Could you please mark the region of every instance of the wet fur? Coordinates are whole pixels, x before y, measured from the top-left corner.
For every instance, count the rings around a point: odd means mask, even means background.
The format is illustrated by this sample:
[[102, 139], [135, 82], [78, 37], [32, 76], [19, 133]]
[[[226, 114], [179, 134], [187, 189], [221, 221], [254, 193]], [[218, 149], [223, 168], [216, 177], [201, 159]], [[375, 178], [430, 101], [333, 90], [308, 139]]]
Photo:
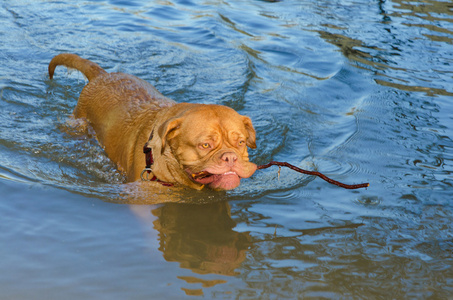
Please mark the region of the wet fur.
[[[154, 158], [153, 174], [163, 181], [182, 184], [197, 189], [202, 188], [203, 184], [192, 180], [185, 169], [189, 168], [193, 172], [203, 171], [208, 165], [210, 169], [224, 168], [226, 152], [238, 156], [236, 169], [247, 177], [251, 176], [256, 169], [256, 165], [248, 161], [248, 152], [231, 141], [232, 132], [244, 137], [248, 147], [255, 148], [255, 131], [250, 119], [225, 106], [183, 103], [178, 103], [164, 96], [149, 83], [132, 75], [121, 73], [108, 73], [97, 64], [73, 54], [61, 54], [54, 57], [49, 64], [49, 75], [52, 80], [56, 66], [61, 65], [79, 70], [88, 78], [89, 82], [83, 89], [73, 114], [76, 119], [81, 118], [87, 120], [96, 133], [96, 137], [110, 159], [115, 162], [120, 170], [126, 173], [128, 181], [137, 181], [145, 164], [143, 147], [146, 143], [152, 149]], [[218, 139], [223, 140], [221, 145], [216, 142], [216, 149], [202, 157], [196, 153], [205, 153], [197, 149], [188, 148], [193, 139], [197, 139], [197, 129], [202, 136], [208, 124]], [[154, 129], [153, 139], [148, 141], [150, 134]], [[192, 141], [196, 148], [197, 142]], [[190, 135], [189, 141], [186, 135]]]

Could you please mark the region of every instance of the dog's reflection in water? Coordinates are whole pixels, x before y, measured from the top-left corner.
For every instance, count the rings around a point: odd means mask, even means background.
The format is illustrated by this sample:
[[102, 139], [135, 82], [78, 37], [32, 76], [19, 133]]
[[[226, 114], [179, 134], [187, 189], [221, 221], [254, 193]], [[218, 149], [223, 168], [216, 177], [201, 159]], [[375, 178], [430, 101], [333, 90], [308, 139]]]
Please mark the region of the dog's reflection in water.
[[247, 250], [250, 246], [250, 234], [233, 231], [235, 224], [230, 215], [230, 207], [227, 201], [200, 205], [170, 203], [153, 210], [152, 214], [159, 218], [154, 221], [154, 227], [159, 233], [159, 248], [166, 260], [179, 262], [181, 267], [190, 269], [194, 272], [200, 274], [212, 273], [226, 275], [235, 275], [235, 271], [245, 259]]
[[[237, 275], [237, 270], [245, 259], [247, 251], [252, 244], [250, 235], [246, 232], [238, 232], [233, 230], [236, 224], [232, 219], [228, 202], [223, 201], [207, 204], [166, 203], [157, 208], [153, 207], [150, 213], [150, 206], [144, 205], [132, 205], [131, 209], [134, 213], [144, 224], [157, 230], [157, 236], [150, 236], [152, 244], [161, 251], [166, 261], [173, 262], [179, 262], [180, 267], [188, 269], [197, 274], [217, 274], [227, 276]], [[180, 288], [188, 295], [203, 295], [203, 289], [198, 288], [200, 283], [204, 289], [227, 282], [224, 277], [216, 278], [211, 276], [208, 278], [200, 276], [176, 276], [197, 288]]]

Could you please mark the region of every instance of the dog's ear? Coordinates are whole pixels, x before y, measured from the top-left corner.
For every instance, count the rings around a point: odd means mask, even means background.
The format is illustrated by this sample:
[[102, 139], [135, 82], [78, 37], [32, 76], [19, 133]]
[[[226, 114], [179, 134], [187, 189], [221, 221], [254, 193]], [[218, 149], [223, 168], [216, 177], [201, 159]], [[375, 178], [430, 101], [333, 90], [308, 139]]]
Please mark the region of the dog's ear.
[[171, 119], [167, 121], [158, 128], [158, 134], [161, 139], [162, 143], [162, 151], [163, 153], [167, 141], [177, 136], [179, 132], [178, 130], [182, 122], [182, 118], [178, 118], [176, 119]]
[[243, 121], [248, 134], [246, 142], [247, 146], [253, 149], [257, 148], [256, 147], [256, 132], [252, 124], [252, 122], [250, 118], [246, 116], [243, 116]]

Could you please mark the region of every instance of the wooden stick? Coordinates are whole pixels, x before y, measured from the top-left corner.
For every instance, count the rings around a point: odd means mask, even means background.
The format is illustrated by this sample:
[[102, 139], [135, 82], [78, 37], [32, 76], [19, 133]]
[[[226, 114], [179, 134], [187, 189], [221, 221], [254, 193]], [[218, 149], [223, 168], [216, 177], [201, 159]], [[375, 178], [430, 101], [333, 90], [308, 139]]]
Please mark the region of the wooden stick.
[[261, 165], [257, 167], [258, 170], [263, 169], [265, 169], [275, 165], [280, 167], [282, 166], [287, 167], [300, 173], [306, 174], [309, 175], [317, 176], [330, 183], [346, 189], [352, 189], [365, 188], [369, 187], [369, 183], [356, 184], [352, 185], [345, 184], [332, 179], [319, 172], [314, 171], [310, 171], [302, 169], [290, 164], [285, 162], [280, 162], [272, 161], [267, 164]]
[[200, 172], [191, 174], [192, 178], [196, 180], [197, 179], [201, 179], [209, 176], [212, 175], [212, 174], [206, 171], [202, 171]]

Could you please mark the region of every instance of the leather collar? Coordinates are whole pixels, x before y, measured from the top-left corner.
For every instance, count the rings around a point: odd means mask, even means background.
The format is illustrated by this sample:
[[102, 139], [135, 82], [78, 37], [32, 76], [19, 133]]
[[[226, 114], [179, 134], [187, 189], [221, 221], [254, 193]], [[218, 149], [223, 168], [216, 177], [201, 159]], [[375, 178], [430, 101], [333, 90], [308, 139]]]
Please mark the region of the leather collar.
[[150, 146], [149, 148], [147, 143], [152, 140], [154, 132], [154, 128], [151, 133], [148, 141], [144, 146], [143, 151], [145, 155], [145, 164], [146, 164], [144, 169], [141, 173], [140, 176], [143, 182], [144, 181], [155, 181], [159, 183], [164, 186], [168, 186], [170, 187], [175, 185], [173, 183], [165, 182], [160, 180], [153, 174], [152, 178], [149, 178], [151, 173], [152, 173], [152, 166], [154, 162], [153, 156], [152, 149]]

